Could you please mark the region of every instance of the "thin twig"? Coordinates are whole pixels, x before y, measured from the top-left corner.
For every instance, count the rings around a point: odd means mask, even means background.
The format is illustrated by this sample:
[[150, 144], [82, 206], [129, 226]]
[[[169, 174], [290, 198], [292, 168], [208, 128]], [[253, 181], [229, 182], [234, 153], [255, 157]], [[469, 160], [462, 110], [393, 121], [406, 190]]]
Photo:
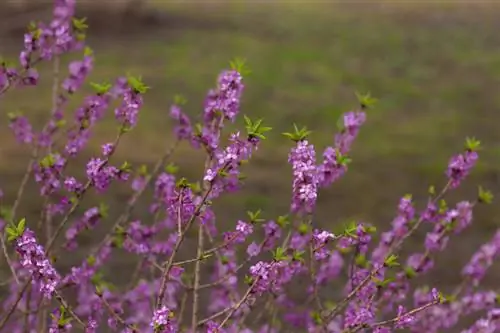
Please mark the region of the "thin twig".
[[[195, 269], [193, 291], [193, 300], [192, 319], [191, 323], [192, 331], [195, 333], [198, 319], [199, 303], [199, 296], [200, 276], [201, 260], [197, 260], [195, 265]], [[198, 258], [202, 257], [203, 253], [204, 239], [204, 234], [203, 225], [201, 222], [198, 229], [198, 243], [197, 256]]]

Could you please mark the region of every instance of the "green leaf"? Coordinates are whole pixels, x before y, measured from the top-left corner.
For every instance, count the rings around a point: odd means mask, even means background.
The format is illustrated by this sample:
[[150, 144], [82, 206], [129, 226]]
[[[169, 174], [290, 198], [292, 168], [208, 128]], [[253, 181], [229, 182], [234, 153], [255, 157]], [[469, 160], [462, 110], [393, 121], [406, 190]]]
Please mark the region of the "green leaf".
[[7, 240], [10, 242], [16, 239], [20, 236], [15, 228], [11, 226], [7, 226], [5, 229], [7, 234]]
[[125, 161], [126, 162], [123, 162], [119, 169], [119, 170], [123, 172], [130, 173], [132, 170], [132, 166], [129, 162]]
[[319, 311], [311, 311], [310, 315], [316, 325], [322, 325], [323, 321], [323, 320]]
[[143, 83], [143, 82], [141, 77], [135, 77], [129, 74], [128, 76], [127, 74], [127, 80], [128, 84], [132, 87], [135, 92], [143, 94], [144, 93], [151, 88], [147, 86]]
[[479, 186], [478, 189], [478, 200], [480, 203], [491, 204], [493, 200], [494, 196], [493, 196], [492, 192], [489, 191], [484, 189], [482, 186]]
[[432, 196], [433, 196], [437, 193], [436, 192], [435, 186], [431, 185], [428, 190], [428, 194]]
[[263, 119], [259, 119], [254, 122], [248, 117], [244, 114], [245, 125], [248, 137], [257, 137], [261, 139], [265, 139], [267, 138], [263, 134], [273, 129], [271, 127], [263, 126], [262, 125]]
[[284, 215], [282, 216], [278, 216], [277, 223], [281, 228], [283, 228], [287, 226], [289, 224], [288, 215]]
[[266, 221], [264, 219], [260, 218], [261, 211], [260, 209], [255, 212], [247, 211], [247, 216], [248, 214], [251, 223], [254, 223]]
[[84, 56], [91, 56], [93, 55], [93, 51], [90, 47], [86, 46], [84, 49]]
[[387, 267], [392, 267], [399, 266], [399, 263], [397, 261], [398, 256], [393, 254], [391, 254], [385, 259], [384, 264]]
[[177, 173], [179, 169], [180, 168], [173, 163], [169, 163], [165, 168], [165, 171], [170, 174], [172, 174], [172, 175]]
[[470, 151], [477, 151], [481, 149], [481, 144], [479, 140], [477, 140], [473, 137], [467, 137], [466, 139], [465, 148]]
[[309, 225], [305, 223], [301, 223], [298, 227], [298, 230], [299, 234], [304, 235], [306, 235], [310, 230], [310, 229]]
[[371, 96], [370, 92], [369, 92], [365, 94], [361, 94], [357, 92], [356, 91], [356, 96], [358, 100], [359, 103], [363, 109], [372, 107], [376, 104], [378, 100], [375, 98], [371, 97]]
[[245, 284], [250, 286], [251, 285], [252, 285], [254, 280], [253, 279], [251, 276], [245, 275], [244, 280], [244, 282]]
[[294, 122], [293, 127], [294, 125], [294, 131], [293, 133], [285, 132], [281, 134], [291, 139], [291, 140], [296, 142], [305, 140], [312, 132], [307, 129], [307, 127], [303, 127], [299, 129], [297, 125]]
[[417, 274], [415, 270], [410, 266], [406, 266], [404, 269], [405, 275], [410, 279], [416, 276]]
[[95, 92], [99, 95], [103, 95], [109, 92], [112, 87], [112, 85], [108, 83], [97, 83], [91, 82], [90, 85]]
[[175, 95], [174, 98], [174, 104], [180, 106], [184, 105], [187, 103], [187, 99], [184, 96], [180, 95]]
[[108, 215], [109, 208], [106, 204], [101, 202], [98, 209], [100, 214], [102, 218], [106, 218]]
[[82, 32], [89, 28], [88, 27], [87, 23], [86, 25], [87, 18], [83, 17], [85, 18], [77, 19], [79, 18], [72, 18], [72, 24], [74, 29], [80, 32]]
[[292, 260], [299, 261], [303, 262], [304, 260], [304, 258], [303, 257], [305, 252], [303, 251], [295, 250], [292, 255]]
[[275, 251], [273, 251], [273, 259], [276, 261], [283, 261], [288, 259], [288, 257], [285, 253], [285, 249], [281, 247], [277, 247]]
[[87, 264], [90, 266], [94, 266], [96, 262], [96, 260], [95, 256], [91, 255], [87, 258]]
[[246, 59], [237, 57], [231, 61], [230, 62], [230, 68], [240, 73], [240, 75], [245, 76], [249, 75], [251, 72], [251, 71], [248, 67], [246, 61]]
[[24, 232], [26, 224], [26, 222], [25, 218], [24, 218], [20, 220], [17, 226], [17, 231], [19, 236], [21, 236]]
[[368, 261], [365, 255], [361, 254], [359, 254], [355, 259], [355, 264], [360, 267], [364, 267], [363, 268], [367, 267]]

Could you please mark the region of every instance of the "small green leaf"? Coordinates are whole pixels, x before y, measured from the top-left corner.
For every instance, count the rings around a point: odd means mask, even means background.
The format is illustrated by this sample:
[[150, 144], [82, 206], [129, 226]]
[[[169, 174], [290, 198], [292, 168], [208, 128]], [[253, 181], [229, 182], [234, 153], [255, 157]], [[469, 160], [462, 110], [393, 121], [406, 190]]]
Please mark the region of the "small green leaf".
[[281, 248], [283, 247], [279, 247], [274, 251], [273, 252], [273, 259], [276, 261], [283, 261], [288, 259], [288, 257], [285, 253], [285, 249]]
[[237, 57], [231, 61], [230, 60], [230, 65], [231, 69], [236, 71], [240, 73], [240, 75], [245, 76], [249, 75], [251, 72], [251, 71], [248, 67], [246, 61], [246, 59]]
[[96, 260], [95, 256], [91, 255], [87, 258], [87, 264], [90, 266], [94, 266], [96, 262]]
[[250, 286], [251, 285], [252, 285], [254, 280], [253, 279], [251, 276], [245, 275], [244, 280], [244, 282], [245, 284]]
[[312, 320], [313, 320], [316, 325], [322, 325], [323, 321], [323, 320], [319, 311], [311, 311], [310, 315]]
[[428, 194], [432, 196], [433, 196], [437, 193], [436, 192], [435, 186], [431, 185], [428, 190]]
[[399, 266], [399, 263], [397, 261], [397, 255], [391, 254], [385, 259], [384, 264], [387, 267], [392, 267]]
[[481, 144], [479, 140], [477, 140], [473, 137], [467, 137], [466, 139], [465, 148], [470, 151], [477, 151], [481, 149]]
[[309, 233], [310, 229], [309, 225], [305, 223], [301, 223], [298, 227], [298, 230], [299, 234], [303, 235], [307, 235], [305, 234]]
[[127, 81], [128, 83], [132, 88], [135, 92], [143, 94], [144, 93], [151, 88], [147, 86], [143, 83], [143, 82], [141, 77], [135, 77], [129, 74], [128, 76], [127, 74]]
[[165, 171], [170, 174], [172, 174], [172, 175], [177, 173], [179, 169], [180, 168], [173, 163], [169, 163], [165, 168]]
[[109, 92], [112, 87], [112, 85], [108, 83], [97, 83], [91, 82], [90, 84], [92, 88], [96, 93], [98, 95], [103, 95]]
[[281, 134], [296, 142], [305, 140], [312, 132], [307, 129], [307, 127], [303, 127], [299, 129], [297, 125], [293, 123], [294, 128], [294, 132], [293, 133], [287, 132]]
[[283, 228], [287, 226], [289, 224], [288, 215], [284, 215], [282, 216], [278, 216], [277, 223], [281, 228]]
[[129, 162], [125, 161], [126, 162], [123, 162], [119, 169], [120, 171], [128, 173], [132, 172], [132, 166]]
[[480, 203], [491, 204], [493, 200], [494, 196], [493, 196], [492, 192], [489, 191], [484, 189], [482, 186], [479, 186], [478, 189], [478, 200]]
[[410, 279], [416, 276], [417, 274], [415, 270], [410, 266], [406, 266], [404, 269], [404, 270], [406, 277]]
[[88, 25], [86, 24], [87, 18], [84, 18], [86, 17], [80, 19], [76, 18], [72, 18], [72, 20], [73, 28], [78, 31], [81, 32], [86, 31], [84, 30], [88, 29]]
[[184, 96], [180, 95], [175, 95], [174, 98], [174, 104], [180, 106], [184, 105], [187, 103], [187, 99]]
[[101, 202], [98, 209], [100, 214], [102, 218], [106, 218], [108, 215], [109, 208], [106, 204]]
[[358, 101], [362, 108], [369, 108], [373, 106], [377, 103], [378, 100], [375, 98], [371, 97], [371, 96], [370, 92], [369, 92], [365, 94], [361, 94], [357, 92], [356, 91], [356, 96], [358, 100]]
[[23, 234], [25, 229], [26, 223], [26, 222], [25, 218], [24, 218], [20, 220], [17, 226], [17, 232], [19, 236]]
[[355, 264], [360, 267], [364, 267], [363, 268], [367, 267], [368, 261], [365, 255], [361, 254], [359, 254], [355, 259]]

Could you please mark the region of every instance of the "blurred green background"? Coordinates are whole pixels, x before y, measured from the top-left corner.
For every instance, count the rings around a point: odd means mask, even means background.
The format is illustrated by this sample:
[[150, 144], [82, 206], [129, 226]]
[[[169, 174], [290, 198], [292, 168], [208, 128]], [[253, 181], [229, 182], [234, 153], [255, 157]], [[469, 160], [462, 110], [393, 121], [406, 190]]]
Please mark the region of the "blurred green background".
[[[128, 72], [141, 76], [152, 89], [147, 93], [139, 127], [128, 135], [119, 151], [118, 158], [136, 164], [153, 163], [173, 137], [168, 112], [174, 95], [181, 94], [187, 98], [186, 112], [193, 117], [200, 116], [205, 93], [215, 85], [216, 76], [235, 57], [245, 57], [253, 73], [245, 79], [242, 113], [255, 117], [263, 117], [273, 130], [245, 171], [249, 177], [243, 190], [216, 203], [219, 224], [230, 227], [249, 210], [262, 209], [267, 219], [288, 213], [292, 171], [286, 160], [292, 144], [279, 133], [290, 130], [293, 122], [314, 130], [311, 139], [320, 154], [333, 140], [338, 116], [356, 106], [355, 92], [369, 92], [380, 100], [375, 109], [369, 111], [368, 120], [353, 148], [351, 168], [345, 177], [320, 194], [316, 223], [325, 228], [334, 227], [352, 218], [387, 227], [394, 215], [399, 197], [411, 192], [419, 204], [425, 203], [429, 185], [442, 186], [449, 157], [462, 149], [466, 136], [477, 137], [484, 146], [479, 164], [462, 188], [449, 196], [450, 201], [475, 198], [478, 183], [498, 194], [500, 151], [499, 111], [500, 103], [500, 38], [499, 3], [372, 1], [359, 2], [253, 1], [233, 2], [149, 1], [139, 9], [84, 6], [80, 13], [89, 17], [89, 43], [97, 55], [92, 81], [111, 80]], [[28, 113], [36, 126], [43, 124], [50, 109], [51, 74], [49, 65], [42, 67], [42, 82], [38, 88], [13, 92], [0, 102], [0, 185], [5, 191], [7, 201], [14, 199], [30, 152], [17, 145], [7, 127], [6, 112], [18, 110]], [[490, 238], [499, 225], [500, 205], [478, 207], [474, 226], [451, 241], [448, 250], [440, 256], [441, 267], [433, 271], [434, 284], [450, 286], [460, 280], [458, 272], [479, 245]], [[0, 53], [15, 58], [22, 45], [22, 28], [27, 18], [44, 17], [44, 10], [8, 18], [20, 26], [4, 31], [0, 41]], [[194, 181], [201, 176], [203, 156], [183, 144], [174, 156], [183, 173]], [[91, 144], [74, 169], [81, 173], [85, 159], [98, 151], [98, 144], [112, 139], [116, 125], [110, 118], [100, 125]], [[38, 217], [39, 205], [35, 187], [30, 185], [21, 215]], [[115, 186], [109, 203], [111, 215], [118, 213], [130, 192], [125, 187]], [[421, 251], [423, 230], [405, 250]], [[135, 217], [148, 218], [147, 206], [142, 204]], [[121, 268], [129, 266], [127, 257], [114, 263]], [[498, 269], [485, 282], [492, 283], [500, 274]], [[71, 106], [76, 107], [81, 100], [77, 96]]]

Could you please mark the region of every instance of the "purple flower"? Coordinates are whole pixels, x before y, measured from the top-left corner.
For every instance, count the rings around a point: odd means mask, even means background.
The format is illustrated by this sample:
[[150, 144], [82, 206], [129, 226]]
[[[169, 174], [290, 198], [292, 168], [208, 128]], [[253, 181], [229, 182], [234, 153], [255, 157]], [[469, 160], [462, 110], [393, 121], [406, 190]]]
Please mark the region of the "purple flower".
[[315, 156], [315, 151], [313, 145], [309, 145], [307, 141], [297, 141], [297, 146], [291, 150], [288, 160], [292, 165], [293, 171], [293, 189], [291, 209], [295, 213], [302, 211], [308, 213], [312, 212], [316, 204], [318, 180]]
[[102, 146], [102, 152], [103, 156], [108, 157], [113, 153], [115, 148], [113, 143], [107, 143], [103, 145]]
[[478, 160], [478, 156], [477, 152], [468, 150], [463, 153], [453, 157], [450, 159], [446, 173], [447, 176], [450, 182], [450, 188], [457, 188], [460, 184], [470, 172]]
[[16, 250], [21, 259], [20, 262], [23, 267], [29, 271], [33, 278], [33, 282], [38, 285], [43, 295], [47, 298], [51, 298], [55, 290], [61, 279], [59, 275], [54, 268], [46, 256], [43, 247], [37, 243], [34, 233], [30, 229], [26, 228], [21, 236], [16, 239]]
[[64, 90], [71, 94], [75, 92], [80, 88], [90, 72], [92, 68], [93, 64], [93, 57], [89, 56], [85, 56], [82, 61], [74, 61], [70, 63], [69, 68], [69, 72], [70, 74], [68, 78], [66, 78], [62, 84]]
[[481, 246], [479, 250], [474, 254], [472, 258], [462, 271], [462, 275], [468, 278], [474, 286], [477, 286], [485, 275], [487, 270], [493, 263], [494, 259], [498, 257], [500, 253], [500, 231], [497, 231], [492, 240], [489, 242]]
[[193, 131], [189, 117], [181, 110], [180, 106], [176, 105], [172, 105], [170, 111], [170, 115], [173, 119], [177, 121], [177, 124], [174, 130], [178, 139], [183, 140], [192, 140]]
[[115, 109], [115, 117], [125, 128], [130, 129], [134, 127], [137, 123], [138, 119], [139, 111], [143, 103], [142, 96], [131, 88], [128, 89], [123, 92], [123, 102], [119, 107]]
[[33, 132], [32, 127], [27, 118], [23, 116], [19, 115], [15, 115], [10, 118], [10, 122], [9, 126], [13, 132], [18, 142], [23, 143], [31, 143], [33, 140]]
[[155, 310], [153, 316], [151, 320], [150, 326], [157, 330], [161, 333], [176, 333], [176, 327], [174, 323], [172, 318], [173, 314], [166, 306], [162, 306], [162, 308]]

